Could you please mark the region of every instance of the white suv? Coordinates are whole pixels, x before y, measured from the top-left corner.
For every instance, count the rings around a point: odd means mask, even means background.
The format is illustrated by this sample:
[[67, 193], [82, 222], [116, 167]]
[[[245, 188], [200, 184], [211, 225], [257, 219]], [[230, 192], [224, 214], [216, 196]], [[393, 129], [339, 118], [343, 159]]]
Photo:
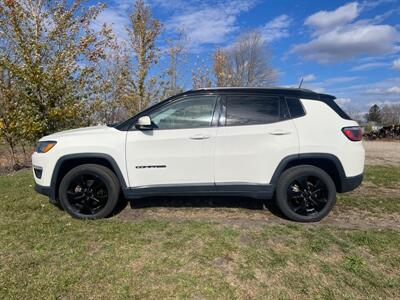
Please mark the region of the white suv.
[[362, 136], [361, 128], [342, 111], [334, 101], [335, 97], [303, 89], [265, 88], [208, 88], [188, 91], [170, 98], [151, 107], [126, 121], [114, 126], [99, 126], [66, 131], [43, 137], [38, 143], [32, 159], [37, 191], [48, 196], [53, 203], [59, 204], [73, 217], [91, 219], [107, 217], [112, 214], [122, 195], [126, 200], [151, 196], [203, 195], [231, 195], [275, 200], [282, 213], [289, 219], [306, 222], [317, 221], [327, 215], [335, 204], [336, 192], [345, 192], [355, 189], [362, 181], [365, 155], [361, 140]]

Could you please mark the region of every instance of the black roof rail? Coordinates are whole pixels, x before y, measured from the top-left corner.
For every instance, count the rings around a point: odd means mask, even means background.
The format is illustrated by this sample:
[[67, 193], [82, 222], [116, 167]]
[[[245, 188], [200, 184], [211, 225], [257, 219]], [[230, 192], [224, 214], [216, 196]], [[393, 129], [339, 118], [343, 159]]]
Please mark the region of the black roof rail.
[[201, 88], [189, 90], [183, 93], [182, 95], [199, 93], [206, 92], [227, 93], [232, 92], [250, 92], [259, 93], [259, 92], [279, 95], [283, 95], [302, 98], [317, 100], [333, 100], [337, 97], [331, 95], [319, 93], [309, 89], [300, 88], [284, 87], [209, 87], [207, 88]]

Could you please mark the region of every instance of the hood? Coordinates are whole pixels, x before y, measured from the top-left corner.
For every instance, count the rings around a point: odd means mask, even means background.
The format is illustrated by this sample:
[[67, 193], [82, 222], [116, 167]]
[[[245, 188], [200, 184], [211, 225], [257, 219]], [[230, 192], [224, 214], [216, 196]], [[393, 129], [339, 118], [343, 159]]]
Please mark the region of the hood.
[[86, 135], [90, 134], [91, 135], [104, 133], [114, 129], [105, 125], [100, 125], [98, 126], [85, 127], [81, 128], [75, 129], [58, 132], [41, 138], [40, 141], [56, 139], [68, 136]]

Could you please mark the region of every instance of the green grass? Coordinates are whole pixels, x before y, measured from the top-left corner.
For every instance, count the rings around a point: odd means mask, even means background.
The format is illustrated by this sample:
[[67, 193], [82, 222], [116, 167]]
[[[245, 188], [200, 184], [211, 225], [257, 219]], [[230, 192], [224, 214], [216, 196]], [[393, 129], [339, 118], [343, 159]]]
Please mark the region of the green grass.
[[392, 166], [366, 166], [365, 171], [365, 176], [363, 186], [350, 193], [340, 194], [338, 196], [338, 206], [345, 208], [356, 208], [380, 213], [384, 212], [389, 213], [400, 213], [400, 167]]
[[399, 189], [400, 179], [400, 167], [394, 166], [368, 166], [368, 164], [365, 168], [365, 174], [366, 180], [370, 181], [374, 185], [388, 188]]
[[365, 166], [365, 171], [366, 179], [376, 185], [385, 187], [390, 188], [395, 188], [399, 189], [400, 177], [400, 167], [392, 166]]
[[379, 197], [379, 195], [374, 195], [370, 197], [366, 196], [361, 196], [344, 194], [340, 194], [338, 197], [337, 204], [339, 208], [356, 208], [370, 212], [375, 213], [400, 213], [400, 197]]
[[[33, 192], [31, 173], [24, 170], [13, 175], [0, 177], [0, 299], [53, 298], [103, 299], [148, 298], [158, 299], [167, 298], [246, 298], [271, 299], [316, 298], [320, 299], [395, 298], [400, 294], [400, 230], [344, 229], [331, 226], [311, 226], [293, 223], [283, 225], [271, 224], [255, 227], [226, 225], [200, 221], [167, 221], [146, 219], [130, 222], [115, 218], [91, 222], [74, 220], [48, 203], [47, 199]], [[391, 172], [399, 172], [397, 168], [367, 167], [366, 178], [378, 188], [394, 188], [400, 179]], [[362, 208], [355, 193], [344, 204], [344, 199], [339, 199], [338, 206]], [[385, 204], [384, 211], [400, 212], [398, 206]], [[375, 201], [380, 195], [363, 196], [365, 201]]]

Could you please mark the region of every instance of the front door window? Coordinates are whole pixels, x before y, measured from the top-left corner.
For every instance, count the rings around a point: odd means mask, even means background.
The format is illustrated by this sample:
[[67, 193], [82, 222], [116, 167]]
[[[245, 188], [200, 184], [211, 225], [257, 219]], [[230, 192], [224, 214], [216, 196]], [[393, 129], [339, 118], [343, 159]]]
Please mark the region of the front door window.
[[182, 129], [210, 127], [211, 126], [216, 100], [216, 96], [198, 96], [196, 97], [190, 97], [183, 99], [161, 108], [160, 109], [149, 114], [155, 127], [159, 129]]

